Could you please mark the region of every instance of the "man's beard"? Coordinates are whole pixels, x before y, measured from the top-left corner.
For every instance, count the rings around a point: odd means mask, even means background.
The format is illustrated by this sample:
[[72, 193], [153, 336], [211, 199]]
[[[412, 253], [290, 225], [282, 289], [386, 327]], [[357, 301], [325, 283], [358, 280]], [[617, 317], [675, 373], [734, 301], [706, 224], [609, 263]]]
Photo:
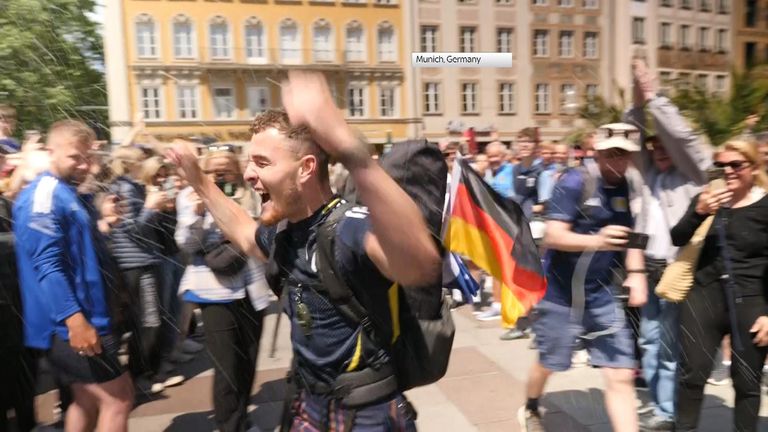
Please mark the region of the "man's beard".
[[292, 187], [284, 193], [279, 203], [273, 196], [267, 203], [262, 205], [262, 212], [258, 222], [265, 226], [273, 226], [285, 219], [287, 219], [301, 206], [301, 197], [296, 187]]

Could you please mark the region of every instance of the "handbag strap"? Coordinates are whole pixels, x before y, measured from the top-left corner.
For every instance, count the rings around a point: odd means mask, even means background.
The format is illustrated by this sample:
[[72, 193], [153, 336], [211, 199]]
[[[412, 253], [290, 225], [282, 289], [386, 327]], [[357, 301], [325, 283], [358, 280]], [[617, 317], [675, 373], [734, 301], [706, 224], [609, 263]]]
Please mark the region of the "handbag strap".
[[736, 286], [734, 278], [732, 262], [731, 256], [727, 241], [726, 229], [728, 221], [726, 212], [720, 210], [716, 219], [716, 229], [718, 237], [718, 242], [720, 254], [724, 264], [724, 271], [720, 279], [725, 292], [729, 308], [729, 316], [731, 327], [731, 338], [735, 350], [742, 351], [743, 347], [740, 334], [738, 330], [737, 317], [735, 306]]

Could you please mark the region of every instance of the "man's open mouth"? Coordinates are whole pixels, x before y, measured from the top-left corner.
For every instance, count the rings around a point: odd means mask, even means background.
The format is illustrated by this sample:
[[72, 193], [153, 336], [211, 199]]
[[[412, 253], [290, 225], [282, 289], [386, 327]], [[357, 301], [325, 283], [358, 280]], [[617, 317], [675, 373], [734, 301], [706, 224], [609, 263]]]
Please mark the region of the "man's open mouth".
[[269, 193], [267, 192], [262, 192], [260, 193], [259, 193], [261, 200], [262, 204], [264, 204], [268, 202], [271, 198]]

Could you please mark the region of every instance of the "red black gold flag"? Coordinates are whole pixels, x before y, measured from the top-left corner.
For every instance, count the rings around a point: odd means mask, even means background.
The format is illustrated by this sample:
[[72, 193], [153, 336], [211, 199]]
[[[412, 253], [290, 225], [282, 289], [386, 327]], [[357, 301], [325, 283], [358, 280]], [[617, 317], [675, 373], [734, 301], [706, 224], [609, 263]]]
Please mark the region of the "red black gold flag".
[[444, 243], [447, 249], [467, 258], [502, 283], [502, 319], [505, 327], [513, 326], [520, 316], [524, 316], [545, 295], [546, 281], [537, 248], [530, 231], [529, 224], [520, 206], [498, 194], [462, 159], [456, 159], [452, 174], [451, 197], [451, 207], [444, 234]]

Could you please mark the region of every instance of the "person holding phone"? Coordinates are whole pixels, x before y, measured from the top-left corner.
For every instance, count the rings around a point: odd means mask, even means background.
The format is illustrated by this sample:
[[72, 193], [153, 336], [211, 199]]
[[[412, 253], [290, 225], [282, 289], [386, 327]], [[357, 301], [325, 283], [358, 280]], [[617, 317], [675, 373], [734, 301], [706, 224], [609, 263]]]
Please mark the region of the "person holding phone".
[[768, 293], [765, 288], [768, 270], [768, 178], [755, 144], [747, 141], [732, 140], [725, 143], [716, 154], [714, 166], [725, 171], [725, 188], [719, 189], [705, 188], [691, 203], [685, 215], [671, 230], [672, 243], [678, 247], [686, 244], [708, 216], [715, 215], [715, 219], [705, 239], [694, 276], [694, 284], [680, 310], [680, 327], [686, 331], [680, 331], [679, 340], [681, 352], [679, 363], [680, 374], [676, 390], [677, 408], [675, 431], [682, 432], [697, 430], [703, 397], [704, 387], [713, 367], [712, 359], [723, 337], [730, 333], [732, 355], [731, 374], [735, 392], [734, 431], [749, 432], [758, 430], [763, 365], [768, 353]]
[[[637, 58], [633, 63], [634, 87], [634, 107], [627, 112], [624, 120], [638, 127], [642, 134], [644, 144], [634, 161], [643, 178], [642, 203], [636, 222], [636, 229], [650, 236], [644, 253], [649, 287], [648, 301], [641, 311], [639, 339], [643, 377], [649, 388], [650, 402], [640, 408], [642, 429], [650, 431], [672, 431], [675, 416], [674, 395], [677, 353], [678, 305], [664, 301], [655, 294], [655, 288], [668, 264], [675, 260], [678, 249], [671, 243], [670, 230], [685, 213], [688, 204], [707, 181], [705, 172], [712, 162], [711, 150], [701, 135], [695, 133], [668, 99], [657, 95], [653, 80], [644, 61]], [[654, 134], [650, 136], [645, 126], [652, 122], [655, 128]]]
[[[533, 326], [540, 358], [530, 371], [527, 387], [527, 401], [517, 414], [524, 432], [544, 431], [538, 404], [546, 383], [552, 372], [569, 370], [577, 338], [582, 339], [589, 353], [592, 365], [601, 368], [606, 381], [605, 404], [614, 431], [637, 432], [638, 418], [635, 408], [634, 371], [637, 365], [632, 330], [623, 308], [614, 298], [613, 293], [618, 283], [628, 289], [628, 305], [638, 307], [645, 303], [647, 295], [646, 277], [642, 251], [638, 249], [627, 249], [629, 235], [632, 230], [633, 220], [629, 205], [629, 187], [626, 175], [632, 153], [639, 150], [639, 146], [623, 136], [615, 136], [596, 143], [596, 164], [594, 172], [575, 167], [565, 172], [555, 187], [546, 215], [547, 223], [544, 242], [546, 248], [545, 265], [547, 289], [544, 299], [537, 305]], [[613, 276], [624, 268], [628, 276], [622, 281], [615, 281]]]

